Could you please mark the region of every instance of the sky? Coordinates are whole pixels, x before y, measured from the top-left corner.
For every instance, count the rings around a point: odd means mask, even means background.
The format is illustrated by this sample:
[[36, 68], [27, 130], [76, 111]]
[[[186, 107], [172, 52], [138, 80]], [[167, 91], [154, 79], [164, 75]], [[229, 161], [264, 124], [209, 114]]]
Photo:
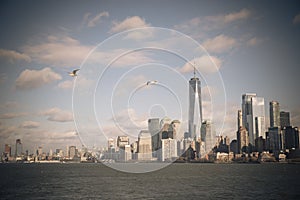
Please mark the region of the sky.
[[[278, 1], [174, 1], [168, 0], [158, 1], [30, 1], [1, 1], [0, 14], [0, 90], [0, 151], [2, 152], [5, 144], [11, 144], [14, 149], [15, 140], [21, 138], [24, 148], [32, 152], [40, 145], [45, 150], [60, 148], [65, 149], [67, 145], [75, 145], [79, 148], [83, 144], [91, 148], [106, 145], [106, 138], [127, 134], [135, 140], [140, 130], [147, 128], [147, 119], [157, 117], [161, 119], [166, 116], [181, 121], [181, 136], [187, 129], [188, 103], [188, 81], [193, 75], [193, 64], [202, 85], [203, 117], [213, 121], [216, 133], [235, 139], [237, 126], [237, 110], [241, 108], [241, 96], [245, 93], [255, 93], [260, 97], [264, 97], [267, 126], [269, 114], [269, 102], [273, 100], [278, 101], [282, 110], [291, 112], [292, 126], [300, 126], [299, 89], [300, 7], [297, 1], [282, 2]], [[77, 77], [69, 77], [68, 72], [80, 68]], [[145, 85], [148, 80], [157, 80], [159, 84]]]

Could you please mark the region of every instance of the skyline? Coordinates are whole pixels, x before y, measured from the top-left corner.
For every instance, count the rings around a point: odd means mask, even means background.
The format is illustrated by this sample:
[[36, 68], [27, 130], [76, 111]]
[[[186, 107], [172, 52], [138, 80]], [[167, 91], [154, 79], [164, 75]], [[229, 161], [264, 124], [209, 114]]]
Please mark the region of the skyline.
[[[300, 120], [299, 98], [297, 94], [299, 56], [297, 52], [299, 44], [300, 20], [300, 11], [293, 4], [275, 3], [270, 5], [266, 2], [260, 3], [230, 2], [226, 5], [219, 6], [218, 1], [208, 2], [191, 1], [187, 2], [172, 1], [172, 7], [169, 1], [151, 3], [132, 1], [121, 6], [115, 0], [109, 3], [104, 1], [92, 2], [88, 5], [78, 1], [72, 4], [65, 2], [56, 3], [46, 2], [19, 2], [12, 1], [2, 3], [0, 23], [2, 27], [0, 53], [0, 87], [3, 94], [0, 99], [1, 108], [0, 115], [0, 150], [3, 150], [5, 142], [12, 144], [20, 137], [24, 143], [31, 143], [33, 149], [42, 145], [44, 149], [57, 145], [53, 148], [61, 148], [68, 144], [79, 146], [80, 142], [74, 126], [72, 108], [72, 92], [74, 81], [84, 83], [88, 89], [91, 79], [86, 69], [79, 70], [77, 79], [68, 76], [68, 72], [80, 66], [87, 55], [96, 45], [117, 34], [130, 28], [149, 27], [160, 27], [181, 32], [191, 37], [207, 50], [217, 67], [217, 73], [220, 73], [225, 89], [227, 114], [223, 134], [233, 139], [236, 133], [236, 113], [241, 107], [241, 94], [252, 92], [265, 99], [265, 123], [269, 123], [268, 103], [273, 100], [278, 101], [282, 110], [291, 112], [291, 125], [299, 126]], [[140, 133], [137, 128], [145, 126], [148, 116], [164, 118], [164, 110], [158, 104], [165, 105], [166, 111], [175, 110], [177, 102], [171, 91], [166, 91], [166, 86], [180, 90], [188, 89], [188, 81], [192, 76], [192, 68], [181, 60], [164, 53], [154, 54], [152, 50], [131, 55], [120, 61], [105, 79], [105, 85], [117, 86], [115, 101], [116, 119], [123, 127], [129, 116], [134, 118], [135, 126], [125, 127], [127, 131], [137, 130], [134, 134]], [[141, 94], [157, 99], [157, 97], [171, 97], [171, 103], [162, 101], [139, 104], [143, 96], [133, 96], [131, 107], [126, 110], [116, 100], [135, 89]], [[179, 95], [183, 114], [170, 113], [172, 119], [183, 118], [182, 126], [187, 132], [188, 111], [187, 107], [188, 97], [187, 92]], [[125, 42], [120, 47], [111, 45], [112, 53], [107, 51], [99, 57], [104, 60], [119, 55], [123, 48], [129, 48], [133, 43]], [[128, 35], [136, 41], [153, 37], [159, 41], [167, 38], [159, 37], [153, 32]], [[209, 93], [218, 96], [220, 91], [212, 89], [210, 84], [203, 84], [202, 91], [205, 101], [209, 100]], [[162, 85], [138, 89], [136, 85], [142, 84], [149, 80], [158, 80]], [[149, 70], [137, 71], [133, 74], [127, 71], [142, 64], [148, 64]], [[108, 122], [103, 129], [117, 131], [111, 124], [112, 117], [108, 115]], [[208, 63], [205, 57], [198, 57], [196, 64], [201, 67]], [[96, 110], [100, 118], [103, 110], [107, 113], [106, 104], [101, 104]], [[168, 40], [167, 48], [178, 47], [178, 41]], [[202, 68], [198, 70], [203, 73], [207, 72], [216, 75], [215, 71], [211, 72], [209, 68]], [[127, 73], [120, 83], [111, 80]], [[189, 43], [183, 43], [183, 51], [189, 50]], [[204, 101], [204, 118], [209, 115]], [[110, 96], [108, 89], [103, 92], [100, 84], [99, 91]], [[156, 9], [158, 14], [152, 13], [150, 9]], [[188, 59], [193, 64], [193, 54]], [[169, 74], [172, 70], [173, 82]], [[158, 65], [149, 65], [157, 61]], [[174, 84], [174, 77], [179, 81]], [[87, 102], [79, 100], [83, 105]], [[96, 94], [97, 100], [102, 101]], [[166, 70], [161, 72], [163, 66]], [[180, 76], [174, 72], [179, 72]]]

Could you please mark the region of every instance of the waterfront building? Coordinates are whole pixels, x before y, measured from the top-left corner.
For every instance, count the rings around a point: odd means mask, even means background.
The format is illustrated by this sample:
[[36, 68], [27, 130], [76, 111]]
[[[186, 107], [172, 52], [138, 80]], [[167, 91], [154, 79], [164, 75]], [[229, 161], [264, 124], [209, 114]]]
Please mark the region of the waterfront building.
[[5, 147], [4, 152], [6, 157], [11, 157], [12, 156], [11, 153], [11, 145], [7, 144], [5, 144]]
[[279, 103], [276, 101], [272, 101], [269, 103], [270, 119], [270, 127], [280, 127], [280, 110]]
[[22, 146], [21, 139], [17, 139], [16, 142], [15, 153], [15, 157], [16, 157], [22, 156], [22, 154], [23, 148], [22, 150], [23, 147]]
[[78, 151], [78, 149], [77, 151], [76, 146], [70, 146], [69, 148], [68, 155], [69, 159], [74, 159], [75, 156], [76, 158]]
[[141, 130], [138, 136], [138, 148], [137, 159], [140, 160], [151, 160], [152, 158], [152, 148], [151, 135], [148, 130]]
[[194, 77], [191, 78], [189, 82], [189, 110], [188, 123], [188, 127], [189, 137], [195, 139], [198, 137], [197, 133], [197, 129], [200, 132], [202, 120], [202, 110], [201, 91], [201, 85], [200, 81], [198, 77], [196, 77], [195, 66], [194, 67]]
[[280, 130], [282, 130], [278, 127], [271, 127], [267, 130], [269, 131], [266, 133], [267, 151], [268, 150], [271, 152], [279, 152], [279, 151], [281, 148], [281, 137]]
[[118, 160], [126, 162], [127, 161], [131, 160], [132, 158], [131, 146], [129, 145], [125, 145], [124, 148], [120, 148], [119, 153], [120, 151], [120, 159]]
[[240, 127], [238, 131], [237, 132], [237, 142], [238, 150], [240, 153], [244, 152], [248, 152], [249, 141], [249, 137], [247, 129], [244, 127]]
[[177, 142], [176, 140], [171, 138], [166, 138], [168, 139], [162, 139], [161, 141], [162, 145], [161, 152], [161, 161], [171, 161], [176, 159], [177, 157]]
[[298, 127], [286, 126], [288, 127], [283, 127], [282, 131], [283, 145], [283, 149], [290, 150], [295, 149], [299, 149], [299, 132]]

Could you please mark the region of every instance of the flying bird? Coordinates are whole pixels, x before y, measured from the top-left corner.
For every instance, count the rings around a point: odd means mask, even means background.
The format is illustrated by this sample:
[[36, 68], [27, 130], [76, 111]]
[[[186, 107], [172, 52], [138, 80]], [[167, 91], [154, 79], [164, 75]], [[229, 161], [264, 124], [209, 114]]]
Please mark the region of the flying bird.
[[156, 80], [152, 81], [147, 81], [146, 85], [150, 85], [157, 84], [159, 82]]
[[76, 69], [71, 72], [69, 72], [69, 75], [73, 77], [77, 76], [77, 71], [81, 70], [80, 69]]

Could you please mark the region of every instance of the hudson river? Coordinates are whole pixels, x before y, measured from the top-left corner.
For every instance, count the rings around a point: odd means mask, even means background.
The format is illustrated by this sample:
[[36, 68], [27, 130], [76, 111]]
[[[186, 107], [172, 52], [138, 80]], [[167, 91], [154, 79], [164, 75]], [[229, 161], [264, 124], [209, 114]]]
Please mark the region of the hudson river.
[[0, 164], [0, 199], [164, 199], [276, 199], [300, 199], [300, 164], [178, 164], [173, 164], [163, 169], [153, 172], [141, 174], [133, 174], [116, 171], [101, 164], [89, 163], [91, 164]]

